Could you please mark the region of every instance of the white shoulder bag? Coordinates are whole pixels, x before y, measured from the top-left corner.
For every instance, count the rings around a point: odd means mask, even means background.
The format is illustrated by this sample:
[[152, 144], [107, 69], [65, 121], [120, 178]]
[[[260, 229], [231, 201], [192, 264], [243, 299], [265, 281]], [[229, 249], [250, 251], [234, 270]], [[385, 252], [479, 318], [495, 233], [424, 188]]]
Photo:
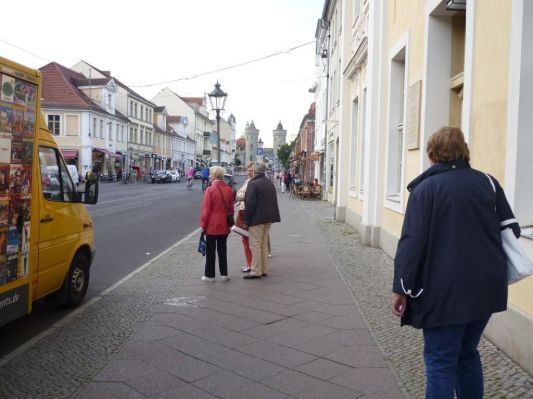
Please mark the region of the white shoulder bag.
[[[502, 245], [507, 259], [507, 272], [508, 284], [512, 284], [521, 280], [533, 274], [533, 264], [521, 246], [518, 239], [515, 236], [511, 228], [504, 228], [501, 232]], [[501, 222], [501, 228], [517, 222], [516, 219], [510, 219]], [[495, 193], [496, 193], [496, 188], [490, 176], [486, 174], [487, 177]]]

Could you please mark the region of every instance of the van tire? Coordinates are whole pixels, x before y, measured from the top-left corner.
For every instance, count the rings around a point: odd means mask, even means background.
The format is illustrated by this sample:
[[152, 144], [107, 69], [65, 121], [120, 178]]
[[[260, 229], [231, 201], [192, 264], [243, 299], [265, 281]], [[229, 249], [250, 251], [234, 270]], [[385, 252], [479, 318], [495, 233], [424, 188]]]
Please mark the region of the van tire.
[[66, 281], [66, 300], [65, 305], [68, 307], [74, 307], [80, 305], [84, 298], [88, 288], [89, 278], [90, 263], [85, 255], [78, 253], [73, 260]]

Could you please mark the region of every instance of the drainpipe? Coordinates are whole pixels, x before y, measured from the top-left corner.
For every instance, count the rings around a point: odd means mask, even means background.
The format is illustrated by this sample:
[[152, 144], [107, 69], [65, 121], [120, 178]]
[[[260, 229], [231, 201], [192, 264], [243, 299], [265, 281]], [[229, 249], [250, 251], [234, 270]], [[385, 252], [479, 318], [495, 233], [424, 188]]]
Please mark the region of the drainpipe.
[[[325, 139], [324, 156], [324, 181], [326, 185], [325, 189], [323, 191], [324, 200], [327, 200], [327, 193], [329, 189], [328, 184], [329, 182], [327, 177], [329, 172], [328, 151], [328, 134], [329, 100], [329, 80], [330, 58], [330, 39], [329, 26], [327, 26], [328, 31], [327, 38], [327, 56], [326, 85], [325, 112], [326, 112], [324, 125], [325, 129], [325, 134], [324, 141]], [[336, 198], [334, 198], [334, 213], [336, 208]], [[328, 23], [324, 20], [325, 24]]]

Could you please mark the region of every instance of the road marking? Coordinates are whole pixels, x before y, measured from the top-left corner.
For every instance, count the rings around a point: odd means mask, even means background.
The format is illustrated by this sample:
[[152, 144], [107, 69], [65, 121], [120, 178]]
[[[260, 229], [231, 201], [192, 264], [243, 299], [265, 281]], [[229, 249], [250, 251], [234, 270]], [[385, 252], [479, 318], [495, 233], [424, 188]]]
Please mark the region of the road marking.
[[107, 289], [103, 291], [98, 295], [92, 298], [85, 303], [57, 321], [50, 327], [17, 348], [10, 352], [0, 359], [0, 367], [2, 367], [8, 362], [19, 355], [28, 350], [34, 345], [42, 340], [57, 329], [62, 327], [69, 321], [78, 316], [122, 284], [130, 279], [148, 267], [160, 258], [190, 238], [199, 233], [201, 229], [198, 228], [165, 250], [155, 257], [151, 259], [141, 266], [127, 275]]

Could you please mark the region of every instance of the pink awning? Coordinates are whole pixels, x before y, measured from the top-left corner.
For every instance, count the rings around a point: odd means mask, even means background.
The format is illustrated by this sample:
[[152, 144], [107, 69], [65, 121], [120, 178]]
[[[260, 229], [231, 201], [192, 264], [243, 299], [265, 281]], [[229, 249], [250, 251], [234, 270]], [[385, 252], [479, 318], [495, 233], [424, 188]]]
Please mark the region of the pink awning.
[[76, 159], [78, 156], [78, 150], [61, 149], [61, 153], [62, 153], [64, 159], [67, 160]]
[[105, 154], [109, 155], [109, 156], [117, 158], [121, 158], [123, 156], [119, 154], [117, 154], [111, 151], [106, 149], [98, 148], [94, 147], [96, 148], [93, 148], [93, 151], [97, 151], [102, 153]]

